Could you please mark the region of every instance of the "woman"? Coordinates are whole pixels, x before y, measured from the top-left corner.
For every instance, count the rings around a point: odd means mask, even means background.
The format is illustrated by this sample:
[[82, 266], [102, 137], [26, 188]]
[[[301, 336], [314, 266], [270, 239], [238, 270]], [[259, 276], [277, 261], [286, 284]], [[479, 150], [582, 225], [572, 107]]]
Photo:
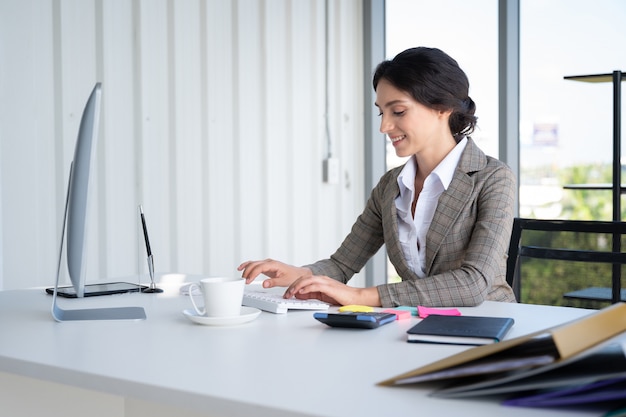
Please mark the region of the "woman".
[[[516, 301], [512, 291], [505, 281], [506, 257], [512, 224], [516, 184], [513, 173], [504, 163], [485, 155], [469, 137], [476, 125], [475, 104], [468, 95], [469, 81], [457, 62], [439, 49], [420, 47], [404, 51], [391, 60], [380, 63], [372, 79], [381, 119], [380, 129], [391, 141], [398, 157], [412, 156], [405, 164], [384, 174], [372, 192], [364, 210], [339, 248], [330, 258], [302, 267], [291, 266], [272, 259], [243, 262], [238, 269], [249, 284], [261, 273], [269, 278], [262, 283], [267, 288], [277, 286], [287, 287], [284, 297], [316, 298], [338, 305], [351, 304], [390, 307], [401, 305], [444, 306], [476, 306], [485, 300]], [[384, 244], [401, 282], [366, 288], [354, 288], [346, 284]]]

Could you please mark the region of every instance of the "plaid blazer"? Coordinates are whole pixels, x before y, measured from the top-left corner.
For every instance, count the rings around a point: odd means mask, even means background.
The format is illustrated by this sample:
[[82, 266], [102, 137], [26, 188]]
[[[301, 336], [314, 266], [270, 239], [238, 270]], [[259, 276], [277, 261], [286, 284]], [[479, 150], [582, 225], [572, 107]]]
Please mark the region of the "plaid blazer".
[[372, 192], [364, 210], [341, 245], [331, 257], [306, 266], [316, 275], [325, 275], [345, 283], [356, 273], [360, 271], [369, 259], [385, 244], [389, 258], [402, 280], [398, 283], [383, 284], [377, 287], [383, 308], [403, 305], [418, 306], [476, 306], [485, 300], [516, 301], [512, 291], [505, 280], [507, 252], [512, 228], [516, 183], [513, 173], [507, 165], [496, 159], [485, 155], [469, 137], [468, 142], [462, 154], [449, 187], [441, 195], [429, 230], [426, 237], [426, 277], [421, 279], [411, 271], [403, 255], [398, 236], [398, 226], [395, 199], [399, 194], [397, 178], [403, 166], [395, 168], [384, 174]]

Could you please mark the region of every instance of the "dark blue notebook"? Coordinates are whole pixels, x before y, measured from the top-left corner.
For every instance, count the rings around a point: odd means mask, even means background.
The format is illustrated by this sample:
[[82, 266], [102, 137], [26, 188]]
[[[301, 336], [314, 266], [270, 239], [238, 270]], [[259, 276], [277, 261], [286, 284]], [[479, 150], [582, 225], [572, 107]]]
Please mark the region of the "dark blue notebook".
[[429, 315], [420, 322], [407, 331], [408, 338], [408, 342], [453, 344], [470, 345], [482, 345], [496, 343], [502, 340], [514, 324], [513, 318], [500, 317], [460, 316]]

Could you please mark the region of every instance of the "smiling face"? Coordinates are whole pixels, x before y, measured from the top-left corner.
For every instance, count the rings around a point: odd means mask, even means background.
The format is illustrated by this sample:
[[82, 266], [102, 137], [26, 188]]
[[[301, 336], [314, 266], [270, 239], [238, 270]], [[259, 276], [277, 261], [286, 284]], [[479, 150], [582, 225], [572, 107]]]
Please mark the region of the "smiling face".
[[397, 88], [385, 79], [380, 79], [376, 89], [377, 98], [375, 104], [379, 108], [381, 120], [380, 131], [388, 136], [394, 147], [397, 156], [402, 157], [421, 154], [438, 153], [438, 149], [449, 148], [450, 144], [454, 145], [455, 142], [449, 127], [448, 120], [451, 112], [432, 109], [418, 102], [408, 93]]

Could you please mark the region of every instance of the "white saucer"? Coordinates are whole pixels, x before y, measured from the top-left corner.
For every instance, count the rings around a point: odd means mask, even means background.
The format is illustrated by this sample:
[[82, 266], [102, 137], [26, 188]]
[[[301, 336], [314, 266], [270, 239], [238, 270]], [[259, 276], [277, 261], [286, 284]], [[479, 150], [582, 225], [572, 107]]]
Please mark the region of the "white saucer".
[[201, 316], [193, 309], [189, 309], [183, 310], [183, 314], [194, 323], [216, 326], [225, 326], [241, 324], [254, 320], [262, 312], [259, 309], [251, 307], [242, 306], [241, 309], [240, 315], [236, 316], [218, 317], [211, 317]]

